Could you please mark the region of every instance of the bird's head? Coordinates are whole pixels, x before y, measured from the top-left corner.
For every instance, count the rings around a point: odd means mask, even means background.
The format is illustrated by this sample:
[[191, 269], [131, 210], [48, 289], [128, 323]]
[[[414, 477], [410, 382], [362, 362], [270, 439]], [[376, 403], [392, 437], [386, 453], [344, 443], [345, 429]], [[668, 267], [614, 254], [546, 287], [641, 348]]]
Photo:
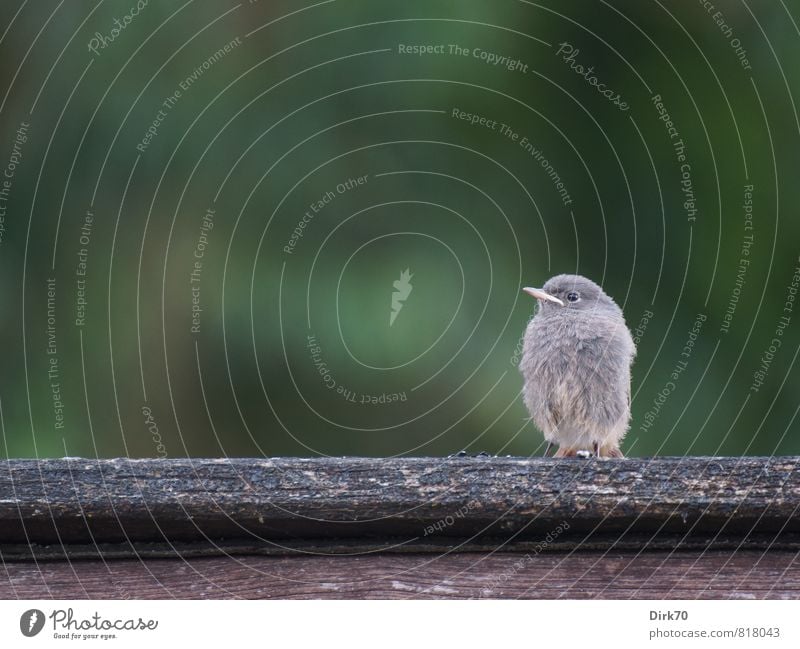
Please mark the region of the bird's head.
[[541, 289], [527, 287], [522, 290], [538, 300], [541, 313], [559, 313], [565, 310], [591, 311], [608, 310], [619, 311], [619, 307], [615, 303], [596, 283], [582, 276], [562, 274], [553, 277], [547, 281]]

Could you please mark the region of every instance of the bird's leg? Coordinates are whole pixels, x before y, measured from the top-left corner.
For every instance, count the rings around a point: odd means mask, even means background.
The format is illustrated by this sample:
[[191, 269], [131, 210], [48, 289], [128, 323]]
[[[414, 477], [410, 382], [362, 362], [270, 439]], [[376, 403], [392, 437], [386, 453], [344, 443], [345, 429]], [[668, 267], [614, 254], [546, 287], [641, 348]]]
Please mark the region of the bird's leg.
[[597, 441], [593, 443], [593, 448], [595, 457], [600, 458], [600, 445]]
[[545, 449], [543, 457], [548, 457], [553, 444], [552, 442], [548, 441], [546, 449]]

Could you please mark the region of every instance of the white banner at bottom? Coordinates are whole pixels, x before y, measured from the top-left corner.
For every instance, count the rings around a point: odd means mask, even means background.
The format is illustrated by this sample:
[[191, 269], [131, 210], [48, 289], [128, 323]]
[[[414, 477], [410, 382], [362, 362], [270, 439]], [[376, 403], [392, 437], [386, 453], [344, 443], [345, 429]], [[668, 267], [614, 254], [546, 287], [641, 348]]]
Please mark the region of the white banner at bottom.
[[165, 601], [160, 600], [50, 601], [0, 601], [0, 647], [148, 647], [217, 647], [222, 648], [258, 646], [348, 648], [400, 648], [442, 646], [474, 647], [503, 646], [511, 647], [584, 646], [592, 649], [690, 646], [751, 649], [757, 647], [800, 647], [800, 603], [793, 601], [593, 601], [589, 600], [377, 601]]

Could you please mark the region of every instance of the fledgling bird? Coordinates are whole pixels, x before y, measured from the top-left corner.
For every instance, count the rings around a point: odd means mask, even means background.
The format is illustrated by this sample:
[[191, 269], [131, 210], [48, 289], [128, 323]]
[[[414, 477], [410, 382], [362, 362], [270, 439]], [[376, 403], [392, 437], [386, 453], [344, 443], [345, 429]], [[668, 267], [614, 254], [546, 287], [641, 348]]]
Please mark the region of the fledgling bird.
[[526, 328], [520, 369], [524, 379], [523, 398], [534, 422], [543, 433], [547, 442], [546, 457], [552, 444], [559, 445], [555, 457], [574, 456], [589, 451], [598, 457], [623, 457], [619, 445], [629, 427], [631, 367], [636, 350], [621, 309], [597, 284], [579, 275], [557, 275], [547, 281], [542, 289], [524, 288], [525, 292], [537, 299], [538, 309]]

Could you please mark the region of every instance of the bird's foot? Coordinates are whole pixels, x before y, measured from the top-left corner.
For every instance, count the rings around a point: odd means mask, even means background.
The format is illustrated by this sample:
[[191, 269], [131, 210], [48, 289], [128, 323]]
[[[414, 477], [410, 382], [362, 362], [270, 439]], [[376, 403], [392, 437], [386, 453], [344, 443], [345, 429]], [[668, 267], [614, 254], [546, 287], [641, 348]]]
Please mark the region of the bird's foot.
[[603, 457], [621, 459], [625, 457], [622, 452], [618, 446], [608, 446], [601, 448], [601, 454]]
[[617, 446], [602, 446], [597, 443], [593, 443], [593, 449], [594, 451], [593, 456], [599, 459], [620, 458], [625, 458], [621, 451]]
[[624, 457], [620, 449], [615, 446], [601, 446], [595, 442], [592, 452], [587, 449], [560, 447], [553, 457], [561, 458], [576, 457], [583, 459], [598, 458], [598, 459], [615, 458], [622, 458]]

